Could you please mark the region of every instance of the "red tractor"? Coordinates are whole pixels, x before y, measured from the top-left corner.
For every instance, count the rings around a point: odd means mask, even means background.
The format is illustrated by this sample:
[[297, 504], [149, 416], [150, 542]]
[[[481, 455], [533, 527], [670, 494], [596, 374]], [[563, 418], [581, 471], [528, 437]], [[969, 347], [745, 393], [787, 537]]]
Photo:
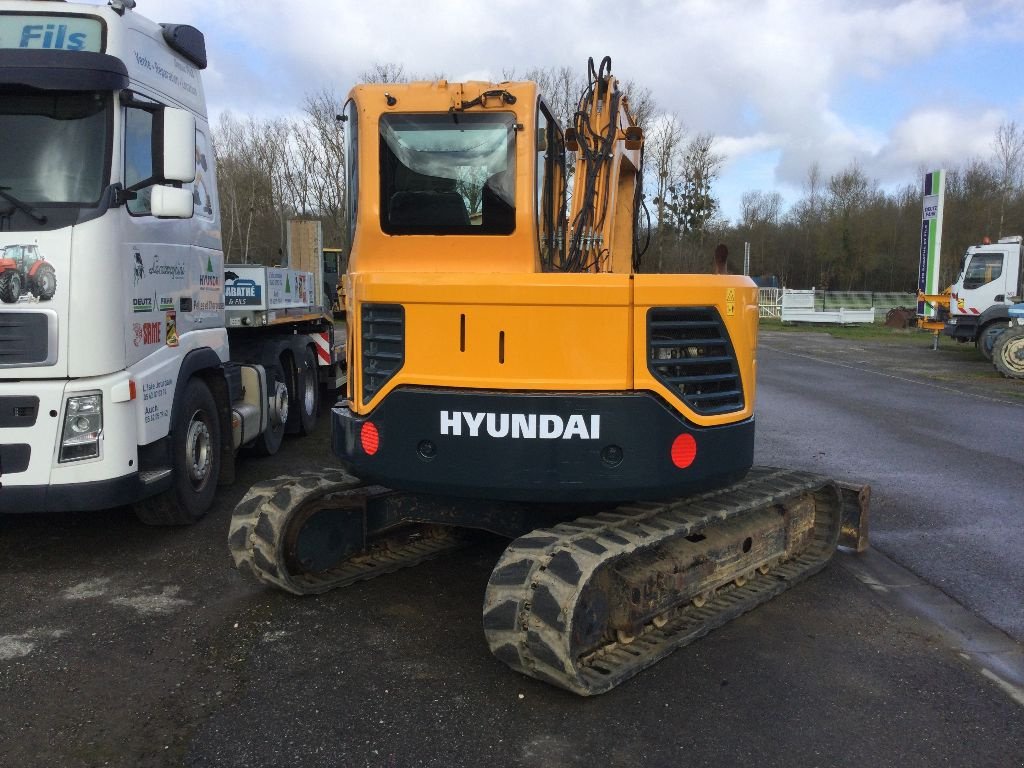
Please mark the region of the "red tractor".
[[0, 257], [0, 300], [6, 303], [16, 303], [24, 293], [30, 293], [39, 300], [50, 300], [56, 292], [56, 277], [54, 267], [39, 254], [37, 245], [9, 245], [3, 247]]

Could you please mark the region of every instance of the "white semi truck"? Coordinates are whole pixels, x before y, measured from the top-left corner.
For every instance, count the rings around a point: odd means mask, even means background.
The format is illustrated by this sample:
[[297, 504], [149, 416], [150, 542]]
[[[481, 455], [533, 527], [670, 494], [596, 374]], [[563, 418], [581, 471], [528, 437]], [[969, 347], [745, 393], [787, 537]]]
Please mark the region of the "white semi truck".
[[134, 0], [111, 0], [108, 6], [51, 2], [0, 0], [0, 295], [0, 512], [87, 510], [133, 503], [142, 521], [157, 524], [185, 524], [198, 519], [209, 509], [217, 486], [233, 480], [235, 454], [244, 446], [264, 455], [276, 452], [286, 431], [305, 433], [313, 428], [319, 403], [319, 381], [342, 382], [331, 314], [315, 304], [314, 275], [296, 270], [223, 265], [214, 159], [200, 73], [207, 66], [204, 36], [192, 26], [154, 23], [133, 12]]

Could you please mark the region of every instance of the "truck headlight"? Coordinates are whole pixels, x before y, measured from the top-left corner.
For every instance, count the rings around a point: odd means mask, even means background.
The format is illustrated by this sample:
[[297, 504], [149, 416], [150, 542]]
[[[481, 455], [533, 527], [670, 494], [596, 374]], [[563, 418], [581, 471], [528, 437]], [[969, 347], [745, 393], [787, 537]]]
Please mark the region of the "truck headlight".
[[65, 415], [58, 461], [67, 462], [99, 457], [99, 447], [102, 434], [102, 394], [97, 394], [71, 396], [66, 400]]

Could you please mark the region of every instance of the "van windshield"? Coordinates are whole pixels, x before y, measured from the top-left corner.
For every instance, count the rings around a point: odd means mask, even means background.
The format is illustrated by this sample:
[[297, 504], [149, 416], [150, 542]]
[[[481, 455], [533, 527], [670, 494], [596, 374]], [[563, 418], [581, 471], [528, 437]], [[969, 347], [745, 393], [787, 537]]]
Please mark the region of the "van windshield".
[[107, 92], [42, 91], [19, 89], [0, 89], [0, 186], [19, 201], [36, 206], [59, 204], [97, 205], [108, 182], [111, 94]]
[[440, 114], [385, 114], [380, 123], [381, 220], [383, 231], [392, 234], [510, 234], [515, 225], [515, 119], [512, 113], [444, 113]]

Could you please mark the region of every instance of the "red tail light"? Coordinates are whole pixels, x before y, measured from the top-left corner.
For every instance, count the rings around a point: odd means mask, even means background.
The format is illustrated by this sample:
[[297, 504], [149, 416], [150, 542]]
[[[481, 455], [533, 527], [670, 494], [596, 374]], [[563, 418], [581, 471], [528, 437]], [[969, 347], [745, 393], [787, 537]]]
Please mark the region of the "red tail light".
[[695, 440], [692, 435], [684, 433], [679, 435], [674, 441], [671, 448], [671, 458], [674, 465], [681, 469], [685, 469], [691, 465], [695, 459], [697, 451], [697, 445]]
[[380, 443], [379, 431], [374, 423], [367, 421], [362, 426], [360, 432], [360, 440], [362, 448], [367, 455], [372, 456], [378, 451]]

